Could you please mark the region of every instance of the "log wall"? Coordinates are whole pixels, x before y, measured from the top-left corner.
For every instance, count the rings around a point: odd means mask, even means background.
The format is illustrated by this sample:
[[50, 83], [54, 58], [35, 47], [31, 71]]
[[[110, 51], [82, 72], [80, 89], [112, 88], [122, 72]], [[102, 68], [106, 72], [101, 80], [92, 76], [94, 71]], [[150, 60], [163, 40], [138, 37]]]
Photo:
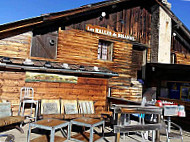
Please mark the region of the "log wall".
[[31, 43], [32, 32], [27, 32], [29, 33], [26, 33], [19, 35], [8, 38], [7, 38], [0, 40], [0, 56], [14, 57], [17, 58], [27, 58], [29, 54]]
[[34, 89], [34, 95], [36, 100], [45, 99], [66, 99], [70, 100], [74, 99], [83, 100], [91, 100], [95, 101], [95, 110], [98, 111], [105, 110], [106, 108], [107, 87], [108, 81], [107, 79], [91, 78], [87, 78], [79, 77], [78, 80], [77, 84], [69, 83], [61, 83], [39, 82], [34, 82], [26, 83], [25, 80], [25, 73], [7, 72], [0, 72], [0, 87], [1, 85], [0, 93], [1, 91], [0, 98], [2, 99], [10, 101], [13, 106], [14, 115], [18, 114], [18, 108], [20, 95], [20, 91], [21, 87], [26, 86], [35, 88]]

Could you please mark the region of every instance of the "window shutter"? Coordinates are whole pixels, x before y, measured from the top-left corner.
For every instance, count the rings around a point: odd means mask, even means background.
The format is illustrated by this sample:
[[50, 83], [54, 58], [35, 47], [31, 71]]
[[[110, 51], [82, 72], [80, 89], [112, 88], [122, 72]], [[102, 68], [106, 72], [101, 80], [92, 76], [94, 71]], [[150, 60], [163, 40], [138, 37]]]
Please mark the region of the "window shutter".
[[37, 35], [33, 36], [32, 40], [31, 51], [31, 56], [34, 57], [40, 57], [44, 58], [55, 59], [57, 56], [57, 49], [58, 33], [56, 32], [51, 32], [53, 33], [49, 33], [41, 35]]
[[112, 42], [109, 46], [108, 44], [108, 60], [112, 61], [113, 51], [113, 44]]

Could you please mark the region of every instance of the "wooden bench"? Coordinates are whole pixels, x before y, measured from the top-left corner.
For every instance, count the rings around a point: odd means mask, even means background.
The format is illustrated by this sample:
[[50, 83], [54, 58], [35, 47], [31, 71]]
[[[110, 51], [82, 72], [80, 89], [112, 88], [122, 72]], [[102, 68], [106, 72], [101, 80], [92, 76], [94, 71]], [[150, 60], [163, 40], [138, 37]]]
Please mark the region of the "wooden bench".
[[24, 117], [18, 116], [14, 116], [10, 115], [12, 114], [11, 110], [11, 106], [10, 102], [3, 102], [5, 103], [0, 103], [0, 127], [1, 129], [0, 130], [2, 130], [2, 128], [10, 125], [15, 126], [15, 128], [19, 130], [22, 133], [24, 133], [23, 129], [20, 127], [20, 123], [21, 125], [24, 121]]

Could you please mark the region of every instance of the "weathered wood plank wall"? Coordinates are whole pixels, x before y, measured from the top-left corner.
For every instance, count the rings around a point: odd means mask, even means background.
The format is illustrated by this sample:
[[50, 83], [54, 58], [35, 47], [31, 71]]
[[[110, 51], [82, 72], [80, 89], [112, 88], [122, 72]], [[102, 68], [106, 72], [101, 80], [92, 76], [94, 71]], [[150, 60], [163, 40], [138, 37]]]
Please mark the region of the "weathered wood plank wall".
[[109, 14], [108, 18], [104, 18], [101, 22], [101, 20], [99, 20], [99, 17], [89, 20], [81, 22], [81, 23], [74, 24], [69, 27], [71, 27], [76, 29], [85, 30], [85, 25], [88, 24], [96, 25], [110, 29], [115, 31], [124, 33], [128, 35], [132, 35], [132, 36], [136, 37], [136, 41], [145, 44], [150, 45], [150, 41], [151, 35], [150, 36], [151, 26], [151, 15], [146, 9], [139, 7], [133, 7], [135, 8], [125, 9], [124, 9], [120, 11], [112, 13]]
[[7, 38], [0, 40], [0, 56], [14, 57], [17, 58], [27, 58], [29, 54], [31, 43], [32, 32], [27, 32], [29, 33], [20, 34], [22, 35], [15, 36], [8, 38]]
[[26, 83], [25, 80], [25, 73], [7, 72], [0, 72], [0, 93], [0, 98], [3, 99], [10, 101], [13, 105], [14, 107], [13, 109], [15, 116], [18, 112], [18, 107], [20, 95], [20, 91], [21, 87], [26, 86], [35, 88], [34, 89], [34, 93], [35, 99], [65, 99], [74, 100], [72, 99], [85, 100], [91, 100], [95, 101], [95, 110], [97, 111], [101, 111], [106, 109], [106, 104], [107, 88], [108, 80], [106, 79], [79, 77], [78, 80], [77, 84], [69, 83], [61, 83], [39, 82], [34, 82]]

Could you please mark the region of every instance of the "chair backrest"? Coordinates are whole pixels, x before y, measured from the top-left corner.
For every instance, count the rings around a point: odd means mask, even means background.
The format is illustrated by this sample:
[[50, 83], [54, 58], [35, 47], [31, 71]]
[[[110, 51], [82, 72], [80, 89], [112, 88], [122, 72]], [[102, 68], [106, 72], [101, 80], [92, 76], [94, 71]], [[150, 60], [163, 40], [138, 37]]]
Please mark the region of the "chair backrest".
[[60, 114], [61, 113], [60, 108], [60, 100], [58, 99], [48, 100], [50, 99], [42, 99], [41, 102], [41, 108], [40, 106], [41, 110], [41, 114]]
[[21, 89], [20, 96], [20, 100], [28, 99], [32, 99], [33, 101], [34, 95], [34, 89], [31, 87], [22, 87]]
[[77, 100], [61, 100], [61, 108], [62, 112], [60, 113], [69, 114], [78, 114], [79, 110], [78, 112], [78, 107]]
[[0, 103], [0, 118], [4, 117], [11, 116], [11, 106], [10, 102], [6, 102], [4, 103]]
[[94, 114], [95, 113], [94, 108], [94, 102], [93, 101], [85, 100], [79, 100], [78, 102], [79, 106], [79, 110], [81, 114]]

